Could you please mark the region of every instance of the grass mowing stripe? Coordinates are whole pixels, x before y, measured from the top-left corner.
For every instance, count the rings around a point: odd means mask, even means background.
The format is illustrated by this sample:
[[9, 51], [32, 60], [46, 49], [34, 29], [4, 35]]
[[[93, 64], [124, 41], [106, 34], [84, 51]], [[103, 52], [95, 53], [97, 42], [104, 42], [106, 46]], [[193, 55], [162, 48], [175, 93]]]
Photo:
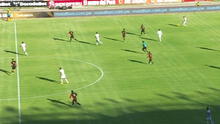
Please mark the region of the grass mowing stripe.
[[[17, 74], [17, 87], [18, 101], [18, 118], [19, 124], [21, 124], [21, 119], [22, 121], [21, 116], [21, 103], [20, 88], [20, 79], [19, 75], [20, 77], [19, 70], [19, 66], [18, 66], [17, 67], [17, 72], [16, 70]], [[15, 41], [16, 53], [17, 53], [18, 53], [18, 46], [17, 35], [17, 31], [16, 22], [14, 22], [14, 27]], [[17, 65], [20, 65], [19, 64], [19, 59], [18, 54], [17, 54], [16, 54], [16, 59]]]
[[[218, 40], [218, 38], [219, 30], [215, 30], [217, 29], [212, 26], [210, 26], [210, 24], [206, 21], [208, 20], [204, 20], [201, 18], [203, 18], [201, 14], [197, 14], [199, 15], [198, 18], [200, 18], [196, 20], [199, 20], [200, 24], [207, 26], [205, 27], [209, 27], [209, 29], [213, 29], [208, 31], [211, 32], [209, 31], [213, 32], [210, 34], [216, 34], [215, 37], [210, 37], [210, 39], [214, 40], [212, 41]], [[207, 30], [206, 32], [208, 33]]]
[[[99, 70], [100, 74], [99, 78], [97, 79], [93, 82], [89, 84], [82, 87], [80, 87], [73, 90], [78, 91], [89, 87], [96, 84], [97, 83], [104, 77], [104, 72], [102, 68], [95, 64], [88, 62], [76, 59], [71, 59], [74, 61], [87, 64], [92, 66]], [[47, 95], [37, 96], [23, 98], [23, 100], [28, 99], [33, 99], [47, 97], [51, 96], [60, 95], [62, 94], [63, 95], [64, 93], [68, 93], [70, 89], [66, 89], [66, 92], [61, 92]], [[4, 99], [0, 99], [0, 101], [10, 101], [17, 100], [21, 97], [18, 97], [18, 99], [16, 98], [10, 98]]]
[[[81, 19], [77, 18], [54, 19], [50, 20], [45, 19], [16, 21], [18, 33], [18, 46], [21, 41], [26, 41], [30, 47], [31, 57], [19, 56], [20, 73], [21, 87], [22, 123], [33, 124], [58, 124], [62, 123], [69, 124], [75, 123], [78, 124], [122, 124], [120, 123], [133, 124], [151, 123], [158, 124], [200, 124], [204, 122], [205, 105], [211, 105], [214, 117], [218, 122], [219, 104], [218, 92], [219, 90], [219, 63], [219, 49], [216, 34], [212, 30], [219, 32], [217, 19], [219, 19], [217, 13], [204, 14], [196, 13], [174, 13], [176, 14], [139, 16], [131, 17], [102, 17]], [[79, 96], [79, 100], [82, 106], [68, 106], [71, 104], [67, 95], [69, 92], [59, 95], [36, 99], [25, 99], [29, 96], [38, 96], [46, 94], [51, 95], [60, 91], [64, 91], [68, 88], [74, 89], [83, 86], [96, 79], [100, 73], [88, 65], [76, 62], [72, 62], [68, 59], [74, 59], [87, 60], [100, 66], [105, 72], [105, 78], [95, 85], [84, 90], [80, 90]], [[3, 117], [0, 118], [2, 124], [17, 123], [17, 103], [14, 107], [7, 104], [17, 102], [17, 95], [15, 101], [5, 101], [1, 106], [1, 112]], [[141, 50], [141, 41], [139, 28], [142, 23], [146, 26], [147, 31], [149, 31], [146, 35], [142, 35], [148, 43], [150, 49], [155, 57], [155, 65], [150, 65], [146, 64], [146, 56]], [[68, 76], [73, 83], [61, 86], [56, 83], [36, 78], [36, 76], [41, 76], [56, 81], [58, 80], [57, 66], [63, 66], [66, 70]], [[89, 45], [78, 42], [69, 43], [66, 34], [69, 28], [64, 27], [66, 22], [76, 33], [77, 38], [82, 41], [93, 43], [93, 45]], [[104, 46], [95, 46], [94, 35], [95, 30], [99, 32], [101, 36], [105, 36], [113, 39], [103, 39]], [[5, 41], [13, 40], [7, 45], [9, 51], [14, 49], [13, 33], [8, 30], [9, 35], [5, 35]], [[126, 37], [128, 42], [121, 41], [121, 31], [124, 26], [130, 32], [138, 35], [131, 34]], [[177, 25], [181, 22], [183, 14], [190, 18], [189, 25], [185, 27]], [[164, 34], [164, 42], [158, 43], [156, 32], [160, 27]], [[3, 88], [7, 86], [8, 91], [14, 91], [8, 84], [1, 81], [1, 89], [8, 92]], [[1, 94], [3, 98], [12, 98], [10, 94]], [[16, 82], [14, 77], [8, 77], [11, 82]], [[54, 37], [60, 38], [61, 40], [53, 40]], [[7, 55], [15, 55], [8, 52]], [[206, 19], [209, 23], [204, 24]], [[24, 79], [25, 86], [22, 85]], [[50, 102], [47, 98], [51, 98]], [[14, 94], [17, 94], [16, 89]], [[203, 49], [199, 47], [208, 48]]]

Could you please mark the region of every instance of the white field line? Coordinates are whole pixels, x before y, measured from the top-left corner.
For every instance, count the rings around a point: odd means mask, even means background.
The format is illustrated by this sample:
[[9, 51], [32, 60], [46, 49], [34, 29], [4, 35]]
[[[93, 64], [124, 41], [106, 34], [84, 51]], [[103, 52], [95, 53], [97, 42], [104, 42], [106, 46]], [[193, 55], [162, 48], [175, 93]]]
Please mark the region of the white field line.
[[[92, 63], [87, 62], [83, 62], [88, 64], [92, 66], [93, 66], [98, 69], [101, 73], [101, 75], [97, 80], [92, 83], [80, 88], [75, 89], [76, 91], [79, 90], [86, 88], [95, 84], [100, 81], [103, 77], [104, 75], [104, 71], [102, 70], [103, 69], [98, 66]], [[77, 61], [82, 62], [84, 61], [78, 60], [74, 60]]]
[[[16, 55], [17, 70], [16, 68], [17, 75], [16, 73], [17, 79], [17, 90], [18, 104], [18, 118], [19, 124], [21, 124], [21, 103], [20, 88], [20, 81], [19, 66], [19, 58], [18, 54], [17, 54]], [[15, 37], [15, 41], [16, 53], [17, 53], [18, 53], [18, 46], [17, 35], [17, 31], [16, 22], [14, 22], [14, 32], [15, 36], [13, 37]]]
[[[85, 86], [77, 88], [78, 89], [74, 89], [72, 90], [78, 91], [89, 87], [96, 84], [98, 82], [103, 78], [104, 74], [104, 72], [101, 67], [98, 66], [92, 63], [83, 61], [81, 60], [76, 59], [72, 59], [73, 61], [77, 61], [83, 63], [85, 63], [94, 67], [98, 69], [101, 74], [100, 75], [98, 79], [97, 79], [93, 82]], [[68, 89], [67, 91], [63, 92], [56, 93], [47, 95], [43, 95], [39, 96], [28, 97], [22, 98], [23, 100], [26, 99], [32, 99], [41, 98], [57, 95], [64, 94], [70, 92]], [[19, 99], [17, 98], [7, 98], [3, 99], [0, 99], [0, 101], [13, 101]]]

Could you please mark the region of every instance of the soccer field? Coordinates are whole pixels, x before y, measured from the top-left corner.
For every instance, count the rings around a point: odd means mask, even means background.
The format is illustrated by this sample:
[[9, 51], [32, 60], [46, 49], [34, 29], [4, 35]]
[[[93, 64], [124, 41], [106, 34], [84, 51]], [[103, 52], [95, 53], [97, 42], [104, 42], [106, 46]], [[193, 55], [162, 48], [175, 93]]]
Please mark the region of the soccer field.
[[[36, 19], [19, 20], [8, 22], [0, 21], [0, 124], [114, 124], [206, 124], [205, 116], [206, 112], [206, 106], [210, 104], [215, 124], [220, 122], [220, 39], [220, 12], [206, 12], [202, 13], [159, 14], [153, 15], [119, 16], [87, 17], [68, 18]], [[142, 52], [142, 40], [147, 41], [150, 52], [152, 52], [154, 64], [147, 64], [146, 53]], [[59, 73], [59, 67], [63, 67], [65, 71], [70, 84], [60, 84]], [[72, 105], [69, 96], [70, 90], [75, 90], [78, 94], [78, 100], [82, 105]], [[12, 58], [17, 59], [18, 66], [15, 74], [10, 74], [11, 71], [10, 62]], [[67, 32], [73, 30], [78, 41], [69, 42]], [[103, 45], [96, 46], [95, 33], [99, 31]], [[184, 15], [188, 17], [189, 21], [187, 27], [179, 26]], [[21, 42], [25, 42], [27, 46], [28, 57], [24, 55], [20, 46]], [[163, 32], [163, 41], [159, 43], [156, 32], [160, 28]], [[140, 25], [145, 24], [147, 34], [140, 36]], [[127, 34], [125, 42], [122, 39], [121, 34], [122, 28], [126, 28]]]

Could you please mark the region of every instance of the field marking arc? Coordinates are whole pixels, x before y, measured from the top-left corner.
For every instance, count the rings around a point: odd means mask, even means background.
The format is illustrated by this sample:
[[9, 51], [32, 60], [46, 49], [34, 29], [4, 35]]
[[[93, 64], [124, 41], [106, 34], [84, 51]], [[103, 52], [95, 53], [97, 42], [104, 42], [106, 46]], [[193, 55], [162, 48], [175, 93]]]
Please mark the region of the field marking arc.
[[[85, 63], [94, 67], [99, 70], [99, 71], [101, 74], [98, 79], [97, 79], [93, 82], [85, 86], [74, 89], [72, 90], [78, 91], [89, 87], [99, 82], [104, 76], [104, 70], [103, 72], [102, 68], [95, 64], [88, 62], [76, 59], [72, 59], [70, 60], [77, 61], [83, 63]], [[29, 97], [21, 98], [24, 99], [31, 99], [42, 98], [50, 96], [60, 95], [61, 94], [68, 93], [69, 91], [68, 89], [68, 91], [56, 93], [48, 95], [37, 96]], [[0, 99], [0, 101], [11, 101], [18, 100], [18, 98], [7, 98], [3, 99]]]

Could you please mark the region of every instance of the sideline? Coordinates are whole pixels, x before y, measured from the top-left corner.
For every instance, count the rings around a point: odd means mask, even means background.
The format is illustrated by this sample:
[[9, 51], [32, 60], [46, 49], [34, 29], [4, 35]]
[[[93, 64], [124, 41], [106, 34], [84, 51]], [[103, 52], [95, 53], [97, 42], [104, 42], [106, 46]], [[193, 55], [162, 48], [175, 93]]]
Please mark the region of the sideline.
[[[16, 71], [17, 79], [17, 90], [18, 104], [18, 118], [19, 124], [21, 124], [22, 119], [21, 118], [21, 103], [20, 88], [20, 80], [19, 65], [19, 58], [18, 54], [17, 54], [16, 55], [16, 59], [17, 67]], [[15, 20], [14, 23], [14, 32], [15, 36], [13, 37], [15, 37], [15, 41], [16, 53], [19, 53], [18, 52], [18, 47], [17, 32], [17, 28]]]

